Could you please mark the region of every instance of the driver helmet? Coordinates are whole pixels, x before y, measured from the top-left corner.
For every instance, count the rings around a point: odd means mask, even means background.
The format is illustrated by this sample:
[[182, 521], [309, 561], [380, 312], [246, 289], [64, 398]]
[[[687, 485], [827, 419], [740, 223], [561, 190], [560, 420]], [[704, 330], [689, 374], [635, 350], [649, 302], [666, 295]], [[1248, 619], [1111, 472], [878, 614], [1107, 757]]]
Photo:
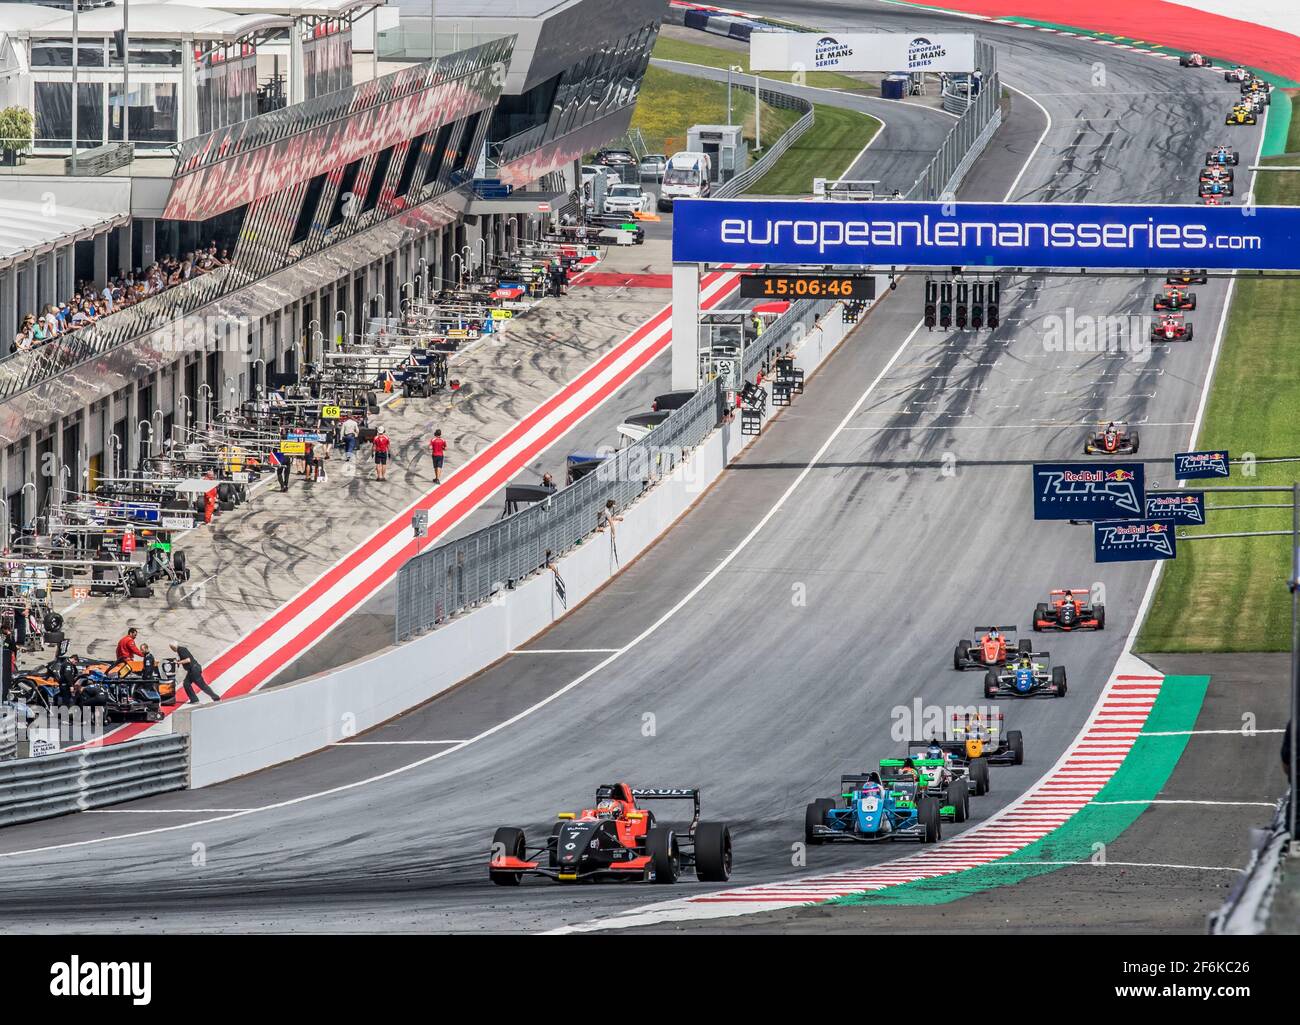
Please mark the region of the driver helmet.
[[943, 748], [937, 743], [931, 743], [927, 749], [926, 756], [929, 759], [937, 759], [942, 760], [946, 757]]
[[997, 628], [994, 626], [989, 629], [988, 633], [988, 637], [993, 640], [996, 640], [1000, 638], [1000, 634]]
[[622, 812], [622, 805], [618, 801], [611, 799], [600, 800], [597, 806], [596, 810], [598, 817], [616, 819], [621, 818]]
[[1032, 659], [1030, 653], [1026, 652], [1021, 652], [1018, 657], [1017, 664], [1022, 667], [1030, 667], [1032, 664]]

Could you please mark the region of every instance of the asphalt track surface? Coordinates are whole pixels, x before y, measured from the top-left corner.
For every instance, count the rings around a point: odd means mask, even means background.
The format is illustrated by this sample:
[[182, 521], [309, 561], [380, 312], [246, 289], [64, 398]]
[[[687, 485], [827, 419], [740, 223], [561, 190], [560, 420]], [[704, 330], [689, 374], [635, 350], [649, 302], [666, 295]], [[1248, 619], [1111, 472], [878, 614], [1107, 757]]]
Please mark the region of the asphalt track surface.
[[[1077, 456], [1088, 424], [1103, 415], [1143, 423], [1143, 457], [1167, 455], [1185, 445], [1201, 392], [1226, 286], [1201, 287], [1195, 344], [1155, 348], [1145, 362], [1124, 353], [1050, 352], [1043, 345], [1041, 317], [1073, 307], [1078, 314], [1148, 313], [1152, 283], [1055, 278], [1005, 290], [1000, 331], [958, 334], [919, 331], [920, 281], [910, 277], [866, 321], [783, 414], [671, 532], [608, 587], [527, 647], [563, 654], [517, 654], [435, 701], [349, 744], [229, 784], [11, 829], [0, 834], [0, 869], [9, 885], [4, 930], [274, 931], [529, 930], [582, 922], [707, 887], [489, 885], [485, 857], [496, 825], [521, 825], [540, 840], [557, 812], [587, 805], [597, 784], [622, 778], [640, 786], [702, 786], [705, 817], [730, 821], [738, 847], [734, 886], [885, 860], [912, 847], [819, 848], [805, 867], [790, 864], [806, 801], [833, 788], [840, 774], [897, 752], [893, 717], [912, 706], [978, 703], [980, 676], [950, 670], [951, 645], [977, 621], [1021, 622], [1050, 586], [1106, 586], [1108, 630], [1050, 639], [1053, 660], [1069, 666], [1070, 696], [1014, 704], [1007, 716], [1027, 737], [1026, 765], [995, 769], [993, 793], [975, 803], [976, 821], [1011, 800], [1059, 757], [1091, 709], [1128, 633], [1149, 573], [1145, 566], [1094, 567], [1085, 530], [1030, 521], [1027, 461]], [[1203, 151], [1218, 140], [1231, 91], [1220, 79], [1123, 52], [1107, 53], [1107, 87], [1092, 85], [1094, 52], [1045, 34], [994, 31], [1009, 84], [1034, 93], [1054, 122], [1014, 190], [1014, 198], [1151, 202], [1188, 200]], [[1029, 148], [1025, 105], [974, 173], [970, 197], [1000, 196]], [[861, 5], [782, 5], [783, 12], [839, 28], [865, 24]], [[1239, 130], [1233, 142], [1251, 157], [1259, 135]], [[907, 12], [909, 28], [948, 20]], [[57, 911], [51, 911], [50, 879], [59, 879]]]

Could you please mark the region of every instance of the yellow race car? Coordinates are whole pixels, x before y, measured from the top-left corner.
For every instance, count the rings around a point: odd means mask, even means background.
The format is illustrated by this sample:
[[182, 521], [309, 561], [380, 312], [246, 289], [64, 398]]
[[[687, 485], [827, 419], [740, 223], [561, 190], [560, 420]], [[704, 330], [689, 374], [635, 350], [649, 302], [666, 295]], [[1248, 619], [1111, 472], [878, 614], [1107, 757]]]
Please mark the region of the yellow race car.
[[1236, 104], [1225, 119], [1225, 124], [1230, 126], [1239, 125], [1253, 126], [1257, 124], [1257, 117], [1250, 104]]

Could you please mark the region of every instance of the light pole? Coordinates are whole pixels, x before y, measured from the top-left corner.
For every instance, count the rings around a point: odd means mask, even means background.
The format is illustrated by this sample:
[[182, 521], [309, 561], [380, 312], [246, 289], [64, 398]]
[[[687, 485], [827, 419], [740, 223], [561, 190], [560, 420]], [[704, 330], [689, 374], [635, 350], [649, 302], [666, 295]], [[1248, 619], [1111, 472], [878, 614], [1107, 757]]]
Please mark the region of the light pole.
[[761, 92], [759, 75], [756, 72], [754, 76], [755, 82], [755, 151], [762, 151], [761, 132]]
[[72, 93], [71, 116], [71, 168], [73, 177], [77, 176], [77, 153], [79, 90], [79, 0], [72, 0], [72, 50]]
[[743, 68], [738, 65], [729, 65], [727, 73], [727, 121], [728, 125], [732, 125], [733, 119], [732, 86], [732, 77], [733, 73], [743, 73]]

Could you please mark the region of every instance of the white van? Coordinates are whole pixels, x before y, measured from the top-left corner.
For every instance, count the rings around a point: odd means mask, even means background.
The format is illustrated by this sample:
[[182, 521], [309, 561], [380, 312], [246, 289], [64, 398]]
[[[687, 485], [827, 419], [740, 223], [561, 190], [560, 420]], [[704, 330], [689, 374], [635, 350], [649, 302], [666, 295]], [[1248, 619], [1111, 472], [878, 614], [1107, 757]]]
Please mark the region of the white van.
[[670, 158], [665, 168], [657, 206], [660, 211], [672, 210], [674, 200], [684, 198], [703, 198], [710, 194], [711, 161], [707, 153], [683, 151], [675, 154]]

